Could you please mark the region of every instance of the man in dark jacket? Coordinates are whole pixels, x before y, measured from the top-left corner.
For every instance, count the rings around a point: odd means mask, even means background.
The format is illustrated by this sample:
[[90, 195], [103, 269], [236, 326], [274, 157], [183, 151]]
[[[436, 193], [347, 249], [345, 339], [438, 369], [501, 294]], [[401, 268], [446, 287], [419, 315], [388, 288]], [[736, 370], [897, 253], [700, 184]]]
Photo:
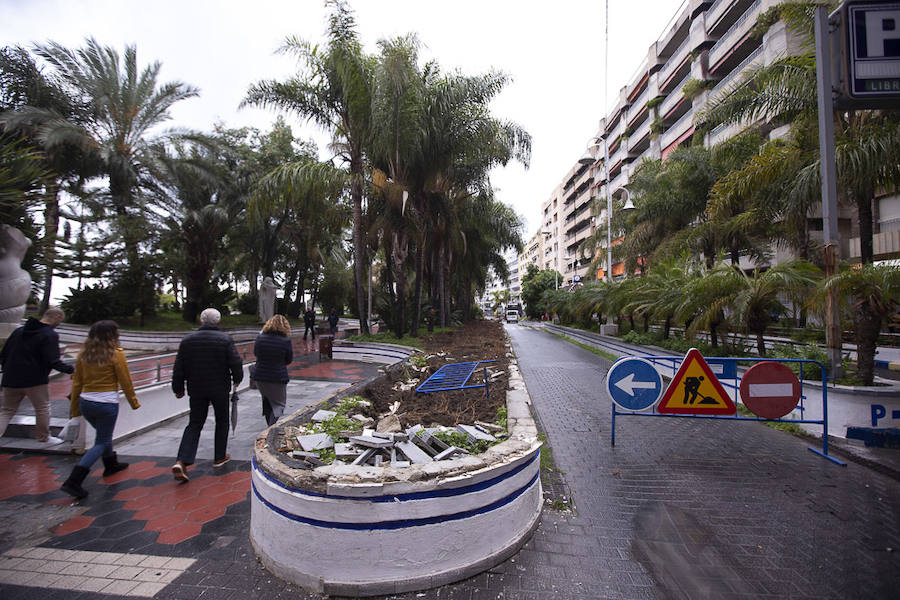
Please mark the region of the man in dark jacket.
[[312, 308], [310, 306], [305, 312], [303, 316], [304, 320], [305, 328], [303, 337], [306, 341], [307, 335], [311, 330], [312, 334], [312, 339], [314, 340], [316, 336], [315, 324], [315, 314]]
[[58, 335], [54, 330], [64, 319], [63, 310], [50, 306], [41, 319], [29, 318], [25, 325], [14, 330], [0, 352], [0, 364], [3, 370], [1, 385], [3, 390], [2, 405], [0, 409], [0, 436], [4, 434], [10, 420], [15, 414], [23, 398], [27, 396], [34, 408], [36, 420], [35, 439], [47, 446], [60, 444], [63, 440], [50, 435], [49, 425], [50, 419], [49, 376], [51, 369], [70, 374], [74, 372], [74, 368], [60, 360]]
[[232, 386], [236, 389], [243, 377], [242, 362], [231, 337], [218, 329], [221, 316], [218, 310], [208, 307], [200, 315], [201, 325], [197, 331], [184, 337], [180, 343], [173, 369], [172, 388], [177, 398], [184, 397], [186, 381], [190, 407], [189, 422], [184, 431], [177, 455], [177, 461], [172, 467], [174, 479], [188, 482], [187, 467], [194, 463], [203, 426], [207, 418], [209, 405], [213, 406], [215, 416], [214, 467], [221, 467], [231, 459], [226, 452], [229, 421], [229, 399]]

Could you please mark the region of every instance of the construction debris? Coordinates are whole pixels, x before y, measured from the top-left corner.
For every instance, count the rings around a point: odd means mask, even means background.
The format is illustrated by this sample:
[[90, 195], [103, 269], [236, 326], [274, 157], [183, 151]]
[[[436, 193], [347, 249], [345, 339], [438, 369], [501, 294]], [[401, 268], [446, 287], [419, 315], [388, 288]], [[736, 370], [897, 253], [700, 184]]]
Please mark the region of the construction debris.
[[[475, 425], [459, 425], [455, 428], [439, 426], [426, 428], [418, 424], [401, 431], [377, 431], [367, 427], [360, 432], [340, 432], [341, 441], [335, 442], [327, 433], [317, 433], [298, 435], [294, 438], [302, 450], [290, 449], [291, 444], [286, 444], [283, 451], [295, 460], [294, 464], [297, 468], [310, 469], [329, 463], [331, 451], [335, 459], [355, 465], [402, 468], [415, 464], [422, 464], [456, 458], [469, 454], [469, 450], [443, 441], [439, 435], [445, 435], [446, 439], [454, 439], [455, 444], [467, 445], [462, 436], [470, 443], [496, 442], [505, 437], [502, 426], [477, 421]], [[379, 422], [379, 426], [386, 421], [396, 422], [398, 430], [400, 422], [396, 415], [389, 415]], [[497, 436], [489, 434], [486, 429], [491, 429]], [[324, 451], [328, 453], [327, 457], [317, 451]]]

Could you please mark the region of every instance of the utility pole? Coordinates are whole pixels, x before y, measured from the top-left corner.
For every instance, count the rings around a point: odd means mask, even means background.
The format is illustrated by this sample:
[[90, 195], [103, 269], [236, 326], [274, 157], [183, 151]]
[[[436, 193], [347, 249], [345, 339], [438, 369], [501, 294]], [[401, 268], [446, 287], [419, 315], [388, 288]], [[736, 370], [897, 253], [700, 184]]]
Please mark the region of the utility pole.
[[[836, 274], [840, 257], [839, 235], [837, 224], [837, 194], [834, 137], [834, 110], [832, 72], [832, 62], [828, 14], [825, 6], [819, 5], [815, 10], [815, 24], [820, 160], [822, 195], [825, 277], [828, 278]], [[826, 348], [833, 378], [842, 377], [842, 352], [839, 295], [837, 289], [832, 289], [825, 297], [825, 320]]]

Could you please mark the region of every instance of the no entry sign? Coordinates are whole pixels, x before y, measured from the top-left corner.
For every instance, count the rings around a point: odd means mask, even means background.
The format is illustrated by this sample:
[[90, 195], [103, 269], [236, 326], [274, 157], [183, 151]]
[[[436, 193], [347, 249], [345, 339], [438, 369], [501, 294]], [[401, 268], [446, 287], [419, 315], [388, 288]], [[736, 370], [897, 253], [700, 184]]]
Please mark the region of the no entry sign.
[[748, 369], [742, 378], [740, 389], [740, 396], [745, 406], [752, 412], [760, 417], [767, 419], [778, 419], [790, 413], [796, 406], [800, 399], [800, 381], [790, 368], [781, 363], [767, 361], [759, 363]]

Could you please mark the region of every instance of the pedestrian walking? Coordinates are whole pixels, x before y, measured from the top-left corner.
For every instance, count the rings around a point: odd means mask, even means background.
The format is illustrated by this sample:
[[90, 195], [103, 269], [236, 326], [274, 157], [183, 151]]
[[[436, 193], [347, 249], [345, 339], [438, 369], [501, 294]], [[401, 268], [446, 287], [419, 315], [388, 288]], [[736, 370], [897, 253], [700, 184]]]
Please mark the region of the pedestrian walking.
[[3, 372], [0, 382], [2, 389], [2, 403], [0, 407], [0, 437], [4, 434], [10, 421], [17, 411], [22, 399], [27, 397], [35, 409], [35, 439], [47, 447], [58, 444], [64, 440], [50, 435], [49, 372], [53, 369], [70, 375], [74, 370], [72, 366], [61, 361], [59, 350], [59, 339], [55, 329], [64, 319], [64, 312], [56, 307], [49, 307], [40, 320], [30, 317], [24, 325], [14, 330], [0, 351], [0, 362]]
[[236, 390], [243, 377], [242, 362], [231, 337], [217, 328], [222, 316], [215, 308], [208, 308], [200, 313], [201, 325], [197, 331], [184, 337], [180, 343], [173, 368], [172, 389], [178, 399], [184, 397], [186, 383], [190, 407], [189, 422], [184, 431], [178, 451], [177, 461], [172, 467], [174, 478], [180, 481], [188, 481], [187, 467], [193, 464], [196, 456], [200, 435], [208, 414], [209, 405], [213, 407], [215, 418], [214, 451], [213, 467], [221, 467], [230, 460], [230, 455], [226, 453], [229, 421], [229, 399], [232, 386]]
[[315, 314], [312, 308], [308, 308], [303, 315], [305, 327], [303, 339], [305, 340], [307, 339], [307, 335], [311, 330], [312, 334], [312, 339], [315, 340], [316, 335], [315, 324]]
[[96, 460], [101, 457], [104, 465], [103, 477], [110, 476], [127, 468], [129, 464], [119, 462], [113, 448], [112, 437], [119, 410], [118, 389], [122, 390], [132, 409], [141, 407], [135, 392], [123, 349], [119, 347], [119, 332], [117, 324], [110, 320], [101, 320], [92, 325], [83, 347], [77, 357], [70, 399], [70, 417], [82, 416], [96, 430], [95, 445], [85, 453], [61, 487], [63, 491], [79, 499], [88, 495], [82, 484]]
[[334, 308], [332, 308], [329, 313], [328, 320], [331, 335], [333, 338], [336, 334], [338, 326], [339, 318]]
[[293, 360], [293, 351], [290, 339], [291, 330], [289, 322], [284, 316], [276, 314], [266, 322], [254, 345], [254, 353], [256, 360], [251, 376], [261, 394], [262, 412], [268, 426], [273, 425], [283, 414], [286, 404], [286, 389], [289, 379], [287, 367]]

